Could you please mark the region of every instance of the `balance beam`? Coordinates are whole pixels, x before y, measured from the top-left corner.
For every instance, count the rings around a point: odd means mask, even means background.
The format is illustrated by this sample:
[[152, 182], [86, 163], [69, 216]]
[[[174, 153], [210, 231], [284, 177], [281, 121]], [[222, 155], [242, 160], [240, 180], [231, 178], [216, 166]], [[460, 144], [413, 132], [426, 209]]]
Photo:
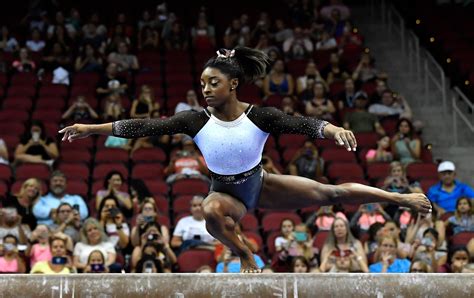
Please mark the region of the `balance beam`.
[[279, 297], [285, 298], [308, 297], [454, 297], [474, 297], [474, 274], [290, 274], [286, 273], [264, 274], [190, 274], [80, 274], [62, 275], [16, 274], [0, 275], [0, 297], [102, 297], [170, 297], [174, 298], [197, 297]]

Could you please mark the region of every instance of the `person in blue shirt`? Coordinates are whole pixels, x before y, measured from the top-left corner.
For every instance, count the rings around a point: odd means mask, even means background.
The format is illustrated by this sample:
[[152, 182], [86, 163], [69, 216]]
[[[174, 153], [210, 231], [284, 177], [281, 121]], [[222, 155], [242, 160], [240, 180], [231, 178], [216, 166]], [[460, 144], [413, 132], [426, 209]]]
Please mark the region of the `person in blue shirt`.
[[[240, 259], [236, 254], [226, 247], [225, 248], [225, 249], [223, 253], [222, 252], [223, 257], [222, 261], [217, 264], [215, 273], [240, 273], [241, 266]], [[258, 268], [262, 269], [265, 265], [263, 261], [258, 255], [254, 254], [253, 256]]]
[[379, 246], [376, 252], [376, 260], [380, 261], [369, 266], [369, 273], [405, 273], [409, 272], [411, 263], [408, 259], [401, 259], [397, 258], [397, 239], [393, 236], [387, 235], [380, 238], [379, 242]]
[[455, 179], [456, 175], [454, 162], [446, 161], [440, 163], [438, 167], [438, 173], [440, 180], [440, 182], [432, 186], [428, 191], [427, 195], [429, 199], [437, 209], [439, 215], [447, 212], [452, 212], [456, 211], [456, 202], [461, 197], [465, 197], [470, 199], [474, 198], [474, 190], [469, 186]]
[[82, 197], [78, 195], [71, 195], [66, 193], [67, 183], [67, 179], [64, 173], [58, 170], [56, 170], [51, 174], [49, 186], [50, 192], [46, 195], [41, 197], [33, 207], [33, 213], [39, 224], [51, 225], [54, 221], [53, 215], [56, 215], [56, 210], [61, 203], [67, 203], [74, 207], [76, 205], [78, 206], [81, 219], [84, 220], [88, 215], [88, 208]]

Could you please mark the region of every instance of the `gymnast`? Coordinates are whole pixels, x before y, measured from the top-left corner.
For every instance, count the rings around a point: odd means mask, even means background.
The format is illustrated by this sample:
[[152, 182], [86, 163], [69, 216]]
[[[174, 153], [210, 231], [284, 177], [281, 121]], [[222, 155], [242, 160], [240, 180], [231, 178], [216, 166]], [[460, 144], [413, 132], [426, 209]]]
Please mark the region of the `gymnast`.
[[422, 213], [431, 213], [431, 204], [424, 194], [415, 193], [411, 194], [390, 193], [376, 188], [354, 183], [335, 185], [322, 184], [306, 178], [296, 176], [269, 174], [263, 170], [261, 161], [263, 148], [269, 134], [299, 134], [306, 135], [314, 139], [323, 138], [333, 139], [338, 145], [343, 146], [349, 151], [355, 151], [357, 146], [356, 140], [352, 132], [315, 118], [290, 116], [273, 107], [257, 107], [239, 100], [236, 93], [239, 87], [264, 75], [270, 59], [263, 52], [245, 47], [238, 47], [232, 50], [221, 49], [205, 65], [200, 80], [203, 95], [208, 107], [202, 111], [184, 111], [166, 119], [143, 119], [123, 120], [96, 125], [76, 124], [64, 128], [58, 132], [64, 134], [61, 140], [71, 142], [93, 134], [110, 135], [125, 138], [135, 138], [182, 133], [191, 136], [201, 151], [208, 166], [212, 182], [210, 188], [210, 192], [202, 204], [206, 222], [206, 227], [210, 234], [234, 251], [241, 258], [241, 273], [261, 273], [254, 260], [250, 249], [240, 240], [235, 231], [238, 222], [250, 209], [259, 208], [290, 210], [314, 206], [331, 205], [339, 203], [354, 203], [387, 202], [411, 208]]

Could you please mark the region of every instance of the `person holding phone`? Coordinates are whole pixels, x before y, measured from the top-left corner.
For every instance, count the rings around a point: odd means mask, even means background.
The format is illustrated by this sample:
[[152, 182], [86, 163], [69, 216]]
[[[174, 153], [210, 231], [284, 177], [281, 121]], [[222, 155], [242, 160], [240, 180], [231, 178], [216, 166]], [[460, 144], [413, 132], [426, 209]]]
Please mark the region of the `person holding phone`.
[[30, 273], [55, 274], [67, 274], [72, 273], [76, 270], [73, 267], [71, 258], [67, 254], [67, 238], [57, 235], [53, 235], [49, 240], [49, 246], [51, 257], [49, 260], [40, 261], [35, 264], [31, 269]]
[[18, 214], [17, 210], [14, 208], [8, 207], [0, 209], [0, 238], [4, 237], [8, 235], [12, 235], [18, 239], [20, 244], [26, 245], [31, 234], [31, 231], [29, 226], [25, 224], [22, 224], [22, 216]]
[[383, 224], [392, 218], [387, 214], [379, 203], [369, 203], [360, 205], [358, 210], [352, 217], [350, 223], [351, 227], [363, 232], [367, 232], [372, 224], [379, 222]]
[[69, 236], [74, 243], [78, 242], [80, 239], [80, 231], [82, 224], [81, 217], [79, 211], [80, 207], [77, 205], [72, 206], [68, 203], [61, 203], [56, 210], [55, 222], [48, 227], [55, 233], [61, 232]]
[[318, 260], [319, 250], [313, 246], [313, 239], [309, 229], [305, 224], [296, 225], [292, 236], [293, 240], [291, 241], [287, 251], [288, 251], [289, 261], [291, 262], [292, 257], [303, 256], [308, 260], [311, 269], [317, 268], [319, 264], [318, 265]]
[[97, 191], [96, 196], [96, 209], [99, 210], [101, 202], [105, 197], [109, 196], [113, 196], [117, 198], [119, 204], [116, 206], [120, 207], [127, 216], [131, 215], [133, 207], [132, 201], [129, 193], [121, 190], [124, 183], [124, 178], [122, 174], [118, 171], [113, 170], [106, 174], [104, 181], [104, 189]]
[[46, 261], [52, 258], [51, 250], [49, 244], [49, 239], [50, 231], [46, 225], [38, 225], [32, 233], [30, 240], [30, 242], [38, 242], [31, 246], [31, 249], [26, 252], [30, 259], [30, 267], [34, 267], [35, 264], [40, 261]]
[[130, 239], [130, 229], [128, 225], [125, 220], [124, 215], [118, 207], [118, 199], [112, 196], [109, 196], [104, 198], [101, 202], [98, 212], [99, 216], [99, 221], [104, 229], [108, 237], [110, 242], [118, 249], [124, 249], [128, 246]]
[[3, 256], [0, 256], [0, 273], [25, 273], [26, 269], [25, 263], [19, 254], [18, 244], [18, 240], [15, 236], [11, 235], [7, 235], [3, 238], [3, 242], [2, 244], [4, 253]]
[[[140, 236], [141, 232], [145, 228], [148, 223], [156, 223], [158, 218], [159, 211], [157, 207], [154, 199], [150, 197], [144, 199], [139, 209], [139, 213], [136, 218], [136, 223], [131, 232], [131, 242], [133, 247], [140, 245]], [[164, 225], [160, 225], [160, 232], [163, 238], [164, 243], [170, 243], [170, 238], [169, 231], [168, 227]]]
[[[36, 227], [37, 221], [32, 210], [34, 205], [39, 199], [41, 195], [41, 181], [35, 178], [29, 178], [23, 182], [19, 192], [9, 196], [1, 202], [4, 208], [16, 209], [11, 211], [10, 216], [5, 220], [9, 222], [9, 226], [12, 228], [16, 220], [18, 225], [25, 224], [22, 229], [27, 229], [26, 225], [28, 225], [29, 229], [28, 231], [24, 231], [28, 233]], [[25, 245], [25, 241], [20, 234], [15, 234], [15, 236], [19, 237], [21, 243]]]
[[21, 139], [20, 144], [16, 148], [14, 154], [15, 164], [26, 163], [43, 163], [52, 166], [56, 158], [58, 158], [59, 154], [58, 148], [55, 142], [52, 138], [46, 136], [46, 133], [44, 125], [40, 120], [33, 120], [29, 129]]
[[109, 269], [105, 266], [105, 258], [103, 254], [100, 250], [93, 250], [89, 255], [87, 265], [85, 269], [84, 268], [84, 273], [109, 273]]

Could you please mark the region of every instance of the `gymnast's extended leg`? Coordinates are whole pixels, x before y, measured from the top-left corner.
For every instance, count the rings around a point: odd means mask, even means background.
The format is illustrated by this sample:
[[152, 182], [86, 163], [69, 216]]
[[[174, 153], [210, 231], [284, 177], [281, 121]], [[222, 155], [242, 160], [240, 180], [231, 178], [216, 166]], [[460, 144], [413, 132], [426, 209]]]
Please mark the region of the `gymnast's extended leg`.
[[227, 246], [239, 256], [241, 260], [241, 272], [250, 273], [259, 273], [260, 271], [255, 262], [251, 251], [239, 238], [235, 231], [235, 227], [239, 220], [246, 214], [247, 210], [243, 203], [231, 196], [225, 193], [213, 192], [203, 201], [202, 205], [207, 229], [210, 234]]
[[417, 193], [409, 194], [390, 193], [380, 189], [356, 183], [347, 183], [339, 185], [334, 185], [322, 184], [312, 180], [298, 176], [284, 175], [279, 175], [264, 173], [264, 183], [259, 202], [259, 208], [284, 209], [298, 209], [311, 206], [320, 205], [331, 205], [339, 203], [355, 203], [357, 204], [375, 202], [387, 202], [411, 208], [422, 213], [427, 213], [431, 211], [431, 204], [424, 194]]

